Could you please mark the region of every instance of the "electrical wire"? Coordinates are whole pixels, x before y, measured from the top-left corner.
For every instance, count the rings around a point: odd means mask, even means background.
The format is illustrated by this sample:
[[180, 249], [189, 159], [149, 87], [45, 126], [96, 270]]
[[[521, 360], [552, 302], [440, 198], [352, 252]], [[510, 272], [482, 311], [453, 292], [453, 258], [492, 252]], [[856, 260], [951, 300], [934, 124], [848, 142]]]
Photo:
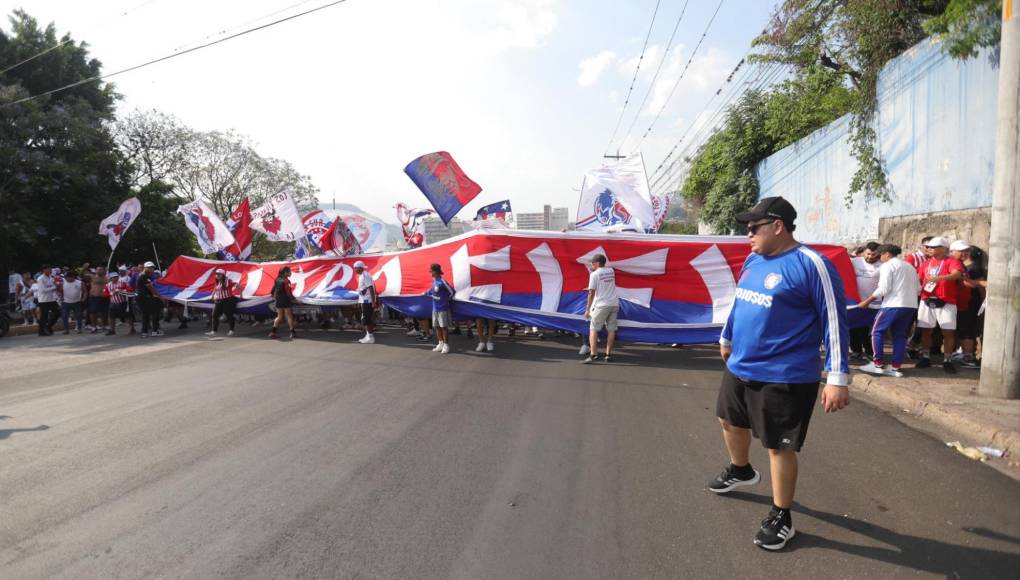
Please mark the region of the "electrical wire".
[[[46, 49], [23, 60], [0, 71], [0, 75], [6, 74], [10, 71], [49, 53], [66, 45], [74, 42], [72, 37]], [[87, 29], [85, 33], [90, 32], [102, 27], [119, 18], [123, 17], [144, 7], [158, 0], [147, 0], [131, 8], [122, 13], [116, 15], [105, 20], [94, 26]]]
[[0, 105], [0, 108], [5, 108], [63, 91], [92, 82], [103, 80], [194, 52], [261, 30], [346, 2], [348, 0], [335, 0], [326, 4], [261, 25], [254, 27], [190, 48], [109, 73], [86, 78], [67, 85]]
[[608, 143], [603, 155], [607, 155], [615, 139], [629, 102], [634, 87], [636, 82], [657, 14], [661, 0], [656, 0], [656, 3], [646, 36], [627, 95], [612, 135]]
[[663, 104], [635, 147], [635, 149], [639, 149], [641, 145], [652, 129], [664, 111], [690, 66], [694, 58], [707, 36], [707, 34], [720, 10], [725, 0], [720, 0], [703, 33], [680, 75]]
[[621, 142], [621, 144], [626, 142], [634, 128], [638, 120], [643, 109], [654, 89], [656, 81], [668, 57], [676, 35], [690, 0], [685, 0], [680, 15], [677, 20], [662, 56], [655, 72], [648, 86], [648, 89], [641, 104], [636, 110], [634, 118]]

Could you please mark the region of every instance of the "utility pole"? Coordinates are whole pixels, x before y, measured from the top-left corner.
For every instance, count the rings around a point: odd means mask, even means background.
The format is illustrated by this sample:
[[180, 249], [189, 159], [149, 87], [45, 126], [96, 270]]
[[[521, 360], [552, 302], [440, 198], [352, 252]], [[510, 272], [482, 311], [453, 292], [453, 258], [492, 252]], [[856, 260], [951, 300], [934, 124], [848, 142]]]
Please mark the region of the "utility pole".
[[619, 150], [618, 148], [616, 155], [603, 155], [604, 160], [605, 159], [611, 159], [618, 160], [622, 159], [626, 157], [621, 155]]
[[985, 396], [1014, 399], [1020, 398], [1020, 127], [1017, 113], [1020, 108], [1020, 14], [1020, 0], [1004, 0], [999, 73], [996, 152], [993, 188], [986, 315], [979, 393]]

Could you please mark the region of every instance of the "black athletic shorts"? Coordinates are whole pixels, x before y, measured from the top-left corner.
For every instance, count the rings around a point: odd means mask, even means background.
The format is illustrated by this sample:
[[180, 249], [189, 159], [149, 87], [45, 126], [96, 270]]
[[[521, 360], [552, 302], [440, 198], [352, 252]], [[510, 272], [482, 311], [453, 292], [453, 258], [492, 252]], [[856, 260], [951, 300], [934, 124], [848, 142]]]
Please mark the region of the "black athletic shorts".
[[798, 452], [803, 445], [811, 416], [818, 394], [819, 382], [796, 384], [764, 383], [756, 381], [747, 381], [733, 375], [727, 367], [724, 373], [717, 403], [717, 416], [735, 427], [749, 428], [766, 449], [792, 449]]
[[361, 305], [362, 314], [361, 319], [363, 325], [367, 326], [373, 324], [373, 320], [374, 310], [372, 303], [366, 303], [362, 302]]

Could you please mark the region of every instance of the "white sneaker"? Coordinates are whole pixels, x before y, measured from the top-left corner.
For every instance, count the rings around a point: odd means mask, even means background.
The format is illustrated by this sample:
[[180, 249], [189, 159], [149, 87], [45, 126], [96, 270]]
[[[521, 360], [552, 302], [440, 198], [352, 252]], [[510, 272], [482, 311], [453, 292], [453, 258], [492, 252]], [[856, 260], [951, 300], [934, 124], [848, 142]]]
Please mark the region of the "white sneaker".
[[439, 352], [441, 351], [443, 347], [443, 343], [441, 342], [440, 342], [431, 350], [434, 352]]
[[211, 330], [203, 334], [207, 335], [205, 336], [216, 336], [216, 332]]
[[859, 371], [866, 372], [872, 374], [883, 375], [887, 374], [884, 369], [876, 366], [873, 361], [858, 368]]
[[358, 341], [359, 343], [364, 344], [374, 344], [374, 337], [366, 334], [363, 338]]
[[440, 351], [441, 354], [448, 354], [450, 351], [448, 344], [444, 343]]
[[230, 337], [234, 336], [234, 332], [233, 330], [229, 330], [227, 336]]
[[891, 365], [885, 365], [882, 370], [885, 375], [897, 378], [901, 378], [904, 376], [902, 372], [898, 370], [891, 367]]
[[480, 342], [476, 348], [476, 352], [482, 352], [484, 351], [486, 347], [485, 343]]
[[421, 332], [420, 331], [415, 329], [412, 329], [407, 332], [407, 336], [415, 337], [420, 336], [421, 336]]
[[589, 353], [590, 349], [588, 344], [583, 344], [579, 351], [579, 355], [585, 355]]
[[490, 352], [494, 351], [494, 345], [491, 341], [486, 343], [486, 350]]

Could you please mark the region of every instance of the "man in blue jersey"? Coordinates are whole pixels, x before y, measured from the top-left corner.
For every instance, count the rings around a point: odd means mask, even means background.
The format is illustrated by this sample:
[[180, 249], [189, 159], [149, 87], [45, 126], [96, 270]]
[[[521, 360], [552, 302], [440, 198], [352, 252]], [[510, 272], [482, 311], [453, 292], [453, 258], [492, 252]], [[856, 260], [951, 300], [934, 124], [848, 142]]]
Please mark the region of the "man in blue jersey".
[[760, 440], [769, 453], [773, 498], [773, 506], [753, 540], [756, 545], [769, 550], [780, 550], [796, 534], [790, 516], [798, 473], [797, 453], [802, 447], [817, 396], [822, 367], [818, 349], [825, 344], [827, 377], [821, 402], [826, 412], [835, 412], [849, 404], [848, 331], [843, 285], [835, 266], [822, 255], [796, 241], [792, 234], [797, 213], [791, 204], [781, 197], [762, 198], [752, 210], [737, 215], [738, 222], [746, 224], [752, 252], [743, 265], [736, 290], [734, 303], [720, 338], [721, 353], [726, 365], [716, 409], [731, 463], [719, 476], [707, 485], [711, 491], [722, 494], [739, 487], [757, 484], [761, 476], [748, 462], [752, 435]]

